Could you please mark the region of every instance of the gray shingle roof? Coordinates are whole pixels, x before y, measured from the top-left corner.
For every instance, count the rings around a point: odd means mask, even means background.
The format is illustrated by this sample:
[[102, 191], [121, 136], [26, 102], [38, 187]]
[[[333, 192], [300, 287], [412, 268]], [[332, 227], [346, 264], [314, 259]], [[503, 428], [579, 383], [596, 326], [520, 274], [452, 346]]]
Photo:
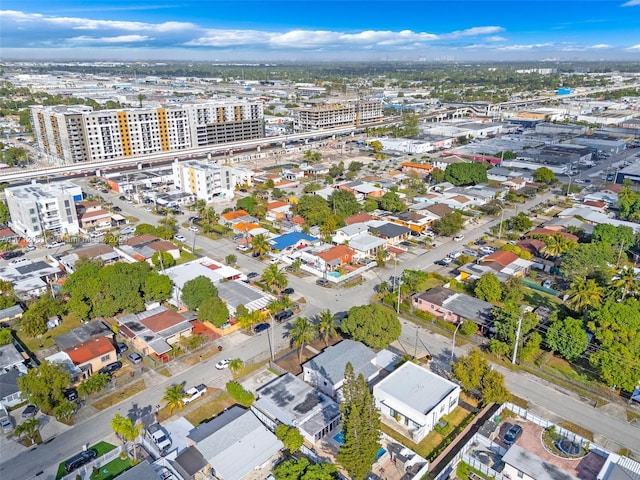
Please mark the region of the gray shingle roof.
[[304, 364], [303, 367], [311, 369], [321, 373], [329, 381], [334, 385], [343, 380], [346, 364], [350, 362], [352, 364], [356, 377], [362, 373], [366, 380], [377, 372], [377, 368], [373, 362], [376, 356], [374, 352], [362, 343], [350, 340], [344, 340], [339, 343], [328, 348], [323, 352]]

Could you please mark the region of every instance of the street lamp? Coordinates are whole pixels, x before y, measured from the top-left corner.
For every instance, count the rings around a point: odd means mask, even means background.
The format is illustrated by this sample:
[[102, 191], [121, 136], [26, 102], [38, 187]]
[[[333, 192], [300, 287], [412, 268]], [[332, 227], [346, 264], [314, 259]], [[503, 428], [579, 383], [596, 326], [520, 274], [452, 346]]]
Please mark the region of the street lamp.
[[455, 346], [455, 340], [457, 332], [462, 323], [463, 322], [458, 321], [453, 335], [452, 347], [451, 351], [451, 355], [450, 364], [454, 363], [453, 362]]
[[502, 232], [502, 227], [504, 220], [504, 206], [499, 207], [501, 210], [501, 218], [499, 226], [498, 238], [500, 241]]

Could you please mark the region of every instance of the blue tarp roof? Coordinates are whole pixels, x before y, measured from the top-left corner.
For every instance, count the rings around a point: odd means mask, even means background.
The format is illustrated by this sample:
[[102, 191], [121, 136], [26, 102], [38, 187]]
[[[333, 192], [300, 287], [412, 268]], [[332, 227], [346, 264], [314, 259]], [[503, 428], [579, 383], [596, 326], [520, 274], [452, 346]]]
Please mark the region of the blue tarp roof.
[[290, 246], [294, 245], [301, 240], [305, 240], [309, 242], [314, 242], [318, 240], [317, 238], [310, 235], [299, 232], [291, 232], [277, 237], [273, 238], [270, 242], [274, 250], [283, 250]]

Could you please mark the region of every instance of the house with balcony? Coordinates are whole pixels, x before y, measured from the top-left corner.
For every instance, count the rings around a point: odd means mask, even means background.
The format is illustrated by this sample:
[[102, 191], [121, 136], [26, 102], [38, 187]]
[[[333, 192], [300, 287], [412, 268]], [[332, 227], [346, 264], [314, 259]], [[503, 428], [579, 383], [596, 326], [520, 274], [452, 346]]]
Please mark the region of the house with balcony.
[[315, 268], [320, 271], [334, 271], [342, 266], [353, 262], [356, 252], [347, 246], [345, 245], [336, 245], [324, 251], [315, 254], [316, 260]]
[[421, 366], [410, 361], [405, 363], [373, 386], [373, 394], [376, 405], [381, 413], [383, 422], [390, 426], [415, 443], [419, 443], [428, 433], [432, 431], [442, 417], [449, 414], [457, 407], [460, 394], [460, 386], [440, 376]]
[[291, 213], [291, 204], [281, 201], [268, 202], [267, 206], [266, 219], [272, 221], [272, 222], [285, 220]]

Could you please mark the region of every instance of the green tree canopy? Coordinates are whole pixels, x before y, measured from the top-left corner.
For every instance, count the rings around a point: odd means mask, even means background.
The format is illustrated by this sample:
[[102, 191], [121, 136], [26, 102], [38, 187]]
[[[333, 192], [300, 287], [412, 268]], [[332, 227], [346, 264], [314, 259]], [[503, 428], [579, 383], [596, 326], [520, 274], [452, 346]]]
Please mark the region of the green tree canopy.
[[175, 265], [176, 261], [173, 256], [169, 253], [165, 251], [156, 251], [152, 256], [151, 260], [154, 265], [157, 269], [164, 269], [169, 268]]
[[43, 334], [47, 331], [47, 321], [49, 317], [60, 316], [64, 312], [64, 307], [60, 301], [48, 295], [43, 295], [29, 305], [27, 310], [20, 319], [20, 323], [27, 335], [34, 337]]
[[352, 307], [349, 311], [347, 318], [343, 319], [339, 328], [354, 340], [360, 341], [370, 347], [375, 348], [385, 348], [391, 343], [399, 338], [401, 331], [401, 325], [395, 313], [379, 305], [373, 304]]
[[405, 211], [408, 207], [402, 200], [397, 193], [393, 192], [386, 192], [379, 200], [379, 207], [383, 210], [390, 212], [401, 212]]
[[306, 223], [312, 226], [321, 224], [326, 217], [332, 213], [327, 202], [321, 197], [317, 195], [302, 195], [299, 200], [298, 205], [298, 213], [305, 219]]
[[445, 171], [439, 168], [433, 168], [433, 169], [430, 173], [430, 177], [431, 181], [435, 184], [441, 183], [445, 181]]
[[252, 195], [253, 196], [248, 196], [241, 199], [237, 201], [236, 205], [237, 209], [241, 209], [246, 211], [249, 215], [256, 216], [258, 209], [259, 201], [256, 197]]
[[615, 226], [603, 223], [595, 226], [592, 235], [592, 241], [605, 243], [619, 248], [621, 245], [624, 250], [634, 245], [636, 240], [636, 237], [632, 228], [624, 225]]
[[541, 167], [534, 172], [534, 179], [536, 182], [550, 184], [554, 183], [557, 180], [553, 171], [546, 167]]
[[366, 212], [370, 212], [368, 213], [375, 211], [378, 207], [378, 203], [376, 199], [372, 197], [368, 197], [363, 203], [363, 210]]
[[479, 278], [475, 283], [474, 288], [474, 293], [479, 299], [491, 302], [498, 302], [502, 297], [502, 286], [497, 276], [493, 273], [486, 273]]
[[533, 226], [533, 222], [530, 218], [528, 214], [524, 212], [521, 212], [516, 215], [508, 220], [507, 221], [508, 228], [514, 230], [518, 232], [526, 232], [530, 230]]
[[581, 320], [570, 317], [567, 317], [563, 320], [556, 320], [548, 328], [545, 338], [545, 342], [551, 351], [556, 352], [569, 361], [574, 361], [580, 357], [586, 349], [588, 344], [588, 340], [587, 333]]
[[510, 395], [504, 384], [504, 377], [499, 373], [493, 370], [485, 357], [481, 354], [479, 350], [475, 349], [469, 352], [468, 355], [460, 357], [457, 361], [453, 363], [451, 371], [452, 375], [460, 384], [463, 391], [470, 393], [479, 393], [485, 404], [492, 402], [501, 403], [509, 400]]
[[213, 324], [217, 327], [220, 327], [226, 323], [229, 318], [229, 312], [227, 306], [219, 297], [215, 296], [216, 297], [209, 297], [203, 300], [198, 310], [198, 318]]
[[327, 199], [329, 208], [333, 214], [337, 215], [341, 220], [356, 213], [360, 212], [361, 208], [353, 193], [349, 191], [336, 189]]
[[0, 201], [0, 223], [4, 224], [6, 225], [9, 221], [11, 219], [9, 210], [7, 205], [5, 201]]
[[63, 390], [69, 386], [71, 379], [69, 374], [62, 364], [43, 361], [38, 368], [29, 369], [26, 375], [18, 377], [18, 385], [24, 398], [36, 405], [46, 413], [52, 413], [53, 409], [65, 400]]
[[487, 171], [484, 165], [480, 163], [456, 163], [448, 165], [445, 171], [445, 181], [449, 182], [456, 186], [471, 185], [488, 182]]
[[312, 464], [305, 456], [299, 459], [295, 458], [282, 462], [273, 469], [273, 474], [277, 480], [335, 480], [338, 476], [338, 472], [335, 464], [328, 462], [323, 462], [316, 464]]
[[443, 215], [440, 219], [435, 221], [432, 227], [433, 231], [439, 235], [448, 236], [452, 236], [458, 233], [463, 228], [465, 221], [465, 219], [461, 213], [457, 211]]
[[533, 330], [539, 322], [538, 316], [531, 312], [526, 312], [521, 309], [519, 304], [514, 302], [504, 303], [503, 308], [497, 308], [493, 310], [495, 333], [495, 338], [490, 341], [489, 346], [494, 353], [510, 356], [514, 349], [519, 320], [521, 319], [520, 334], [520, 340], [521, 344], [526, 346], [527, 342], [531, 341], [538, 342], [539, 338], [535, 335]]
[[377, 453], [380, 447], [380, 414], [373, 397], [362, 374], [355, 378], [353, 367], [351, 363], [346, 364], [342, 390], [343, 400], [340, 405], [340, 410], [342, 414], [344, 442], [339, 449], [337, 457], [338, 462], [343, 466], [354, 480], [364, 480], [371, 468], [377, 457]]
[[304, 438], [298, 429], [294, 427], [283, 424], [279, 424], [276, 428], [274, 432], [277, 438], [282, 441], [285, 447], [289, 452], [293, 453], [300, 449], [304, 442]]
[[213, 298], [219, 296], [216, 288], [209, 278], [204, 276], [200, 276], [188, 281], [184, 284], [181, 294], [182, 302], [191, 310], [197, 310], [207, 298]]
[[610, 279], [613, 273], [609, 265], [614, 263], [614, 255], [610, 246], [604, 243], [597, 242], [595, 243], [585, 243], [577, 244], [574, 249], [569, 250], [564, 253], [560, 267], [562, 273], [570, 279], [579, 278], [592, 278], [597, 277]]

